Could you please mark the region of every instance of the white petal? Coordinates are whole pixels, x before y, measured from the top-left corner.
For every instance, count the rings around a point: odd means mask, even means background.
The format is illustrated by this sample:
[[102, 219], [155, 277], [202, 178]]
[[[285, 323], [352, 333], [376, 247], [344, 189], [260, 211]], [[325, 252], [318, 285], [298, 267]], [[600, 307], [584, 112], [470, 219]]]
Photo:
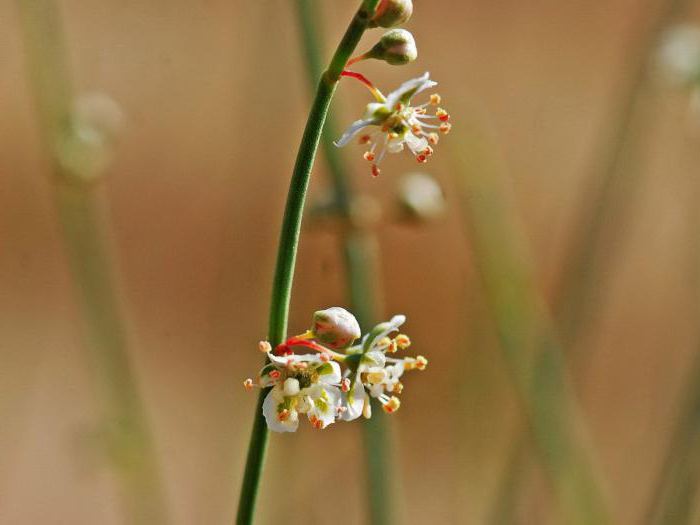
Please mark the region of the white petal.
[[366, 401], [367, 397], [364, 387], [358, 379], [354, 384], [350, 391], [342, 396], [342, 405], [345, 409], [341, 414], [341, 419], [345, 421], [350, 421], [356, 419], [362, 415], [363, 408]]
[[338, 363], [334, 361], [329, 361], [328, 363], [331, 367], [332, 371], [327, 373], [319, 374], [319, 383], [330, 385], [336, 385], [340, 383], [342, 377], [340, 367]]
[[398, 102], [402, 101], [406, 103], [416, 94], [424, 90], [435, 86], [438, 83], [429, 79], [429, 74], [427, 71], [424, 75], [404, 82], [399, 88], [389, 94], [387, 97], [386, 105], [392, 109]]
[[342, 147], [346, 145], [361, 131], [366, 127], [374, 123], [375, 119], [364, 119], [358, 120], [352, 123], [338, 140], [334, 142], [335, 146]]
[[284, 422], [279, 420], [277, 416], [277, 410], [279, 402], [274, 393], [275, 393], [274, 388], [266, 397], [263, 404], [263, 414], [269, 429], [276, 432], [295, 432], [298, 427], [298, 415], [295, 409], [292, 411], [289, 418]]
[[[374, 345], [380, 341], [386, 336], [391, 333], [398, 330], [401, 325], [406, 321], [406, 317], [403, 315], [395, 315], [391, 320], [375, 327], [376, 330], [379, 326], [383, 326], [385, 328], [383, 330], [375, 335], [372, 334], [373, 339], [370, 343], [370, 348], [374, 348]], [[362, 344], [367, 344], [366, 339]]]
[[421, 153], [427, 148], [428, 144], [427, 140], [423, 137], [419, 138], [409, 131], [405, 136], [405, 141], [410, 150], [415, 154]]
[[383, 368], [386, 364], [386, 356], [382, 351], [374, 350], [368, 352], [362, 356], [360, 367], [361, 370], [366, 370], [371, 367]]
[[[314, 403], [308, 413], [309, 418], [314, 416], [321, 420], [325, 427], [335, 422], [339, 407], [341, 406], [341, 394], [339, 389], [335, 387], [318, 387], [312, 396]], [[325, 406], [320, 406], [316, 404], [316, 399], [321, 399], [324, 392], [325, 394]]]

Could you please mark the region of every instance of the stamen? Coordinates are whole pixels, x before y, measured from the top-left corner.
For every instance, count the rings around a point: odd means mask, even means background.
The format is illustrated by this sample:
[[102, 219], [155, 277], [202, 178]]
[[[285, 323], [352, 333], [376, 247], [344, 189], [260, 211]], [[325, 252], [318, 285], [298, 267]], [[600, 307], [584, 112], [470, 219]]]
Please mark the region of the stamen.
[[428, 362], [428, 361], [424, 356], [420, 355], [416, 357], [416, 361], [415, 366], [419, 371], [422, 371], [426, 369]]
[[422, 131], [421, 125], [419, 124], [414, 124], [411, 129], [414, 134], [420, 134]]
[[446, 122], [442, 124], [441, 124], [439, 129], [442, 133], [447, 134], [450, 132], [451, 128], [452, 127], [450, 123]]
[[349, 378], [344, 378], [341, 382], [341, 390], [344, 392], [348, 392], [350, 388], [350, 385], [351, 383]]
[[243, 385], [247, 392], [248, 391], [252, 391], [254, 387], [253, 381], [250, 377], [243, 382]]
[[363, 145], [366, 144], [370, 143], [371, 139], [370, 135], [366, 134], [359, 137], [359, 144]]
[[399, 349], [403, 350], [407, 349], [410, 345], [411, 343], [410, 339], [407, 335], [403, 334], [400, 334], [396, 336], [395, 341], [398, 346]]
[[329, 354], [325, 353], [321, 353], [319, 356], [319, 358], [322, 362], [326, 363], [330, 361], [331, 360], [331, 356]]
[[287, 421], [292, 413], [287, 409], [282, 409], [284, 410], [279, 411], [277, 415], [277, 419], [281, 422]]
[[282, 373], [278, 370], [273, 370], [268, 374], [271, 379], [276, 380], [280, 378], [281, 374]]
[[435, 93], [430, 95], [430, 104], [436, 106], [440, 104], [441, 102], [441, 97], [439, 94]]
[[372, 162], [375, 160], [375, 155], [372, 151], [368, 151], [363, 154], [363, 158], [367, 161]]
[[372, 164], [371, 171], [373, 177], [377, 177], [380, 175], [381, 171], [377, 166], [376, 164]]
[[272, 349], [271, 344], [267, 341], [260, 341], [258, 344], [258, 349], [263, 353], [267, 353], [271, 351]]
[[435, 114], [438, 118], [440, 120], [443, 122], [447, 122], [450, 118], [449, 114], [443, 109], [442, 108], [438, 108]]
[[383, 406], [383, 410], [388, 414], [396, 412], [400, 407], [401, 403], [399, 398], [393, 395]]
[[324, 424], [322, 420], [321, 420], [315, 416], [311, 416], [309, 419], [313, 428], [319, 430], [324, 428]]
[[422, 153], [427, 156], [431, 156], [433, 153], [433, 148], [429, 146], [427, 146], [423, 151]]
[[424, 154], [420, 154], [416, 156], [416, 159], [418, 163], [426, 163], [427, 161], [427, 156]]
[[436, 133], [432, 132], [427, 135], [427, 139], [430, 144], [434, 145], [438, 144], [439, 140], [439, 135]]
[[404, 385], [400, 382], [397, 381], [393, 386], [392, 391], [393, 392], [397, 394], [401, 394], [404, 388]]

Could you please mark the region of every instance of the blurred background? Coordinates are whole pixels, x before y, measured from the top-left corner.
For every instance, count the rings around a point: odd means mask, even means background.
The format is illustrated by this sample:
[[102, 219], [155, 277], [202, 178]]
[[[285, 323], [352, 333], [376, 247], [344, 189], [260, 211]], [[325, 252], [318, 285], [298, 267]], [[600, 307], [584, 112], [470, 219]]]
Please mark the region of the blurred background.
[[[414, 350], [430, 359], [428, 371], [407, 377], [401, 410], [390, 421], [393, 472], [385, 481], [397, 492], [397, 523], [491, 523], [515, 447], [529, 421], [506, 354], [503, 319], [523, 312], [493, 291], [495, 278], [507, 292], [511, 267], [530, 269], [534, 285], [520, 305], [571, 359], [565, 377], [577, 409], [566, 415], [580, 431], [613, 523], [644, 524], [680, 424], [692, 451], [697, 429], [682, 408], [697, 382], [691, 374], [700, 345], [700, 248], [698, 244], [700, 181], [700, 113], [693, 110], [690, 89], [668, 79], [655, 63], [666, 27], [700, 20], [700, 3], [680, 2], [669, 16], [670, 0], [415, 1], [414, 17], [405, 25], [417, 39], [419, 59], [404, 68], [369, 62], [355, 66], [385, 92], [429, 70], [455, 125], [428, 164], [418, 166], [409, 154], [387, 157], [380, 177], [373, 179], [357, 145], [341, 150], [355, 189], [381, 207], [381, 218], [370, 224], [380, 265], [375, 280], [383, 317], [405, 312]], [[256, 398], [240, 385], [262, 365], [256, 342], [265, 338], [276, 243], [290, 174], [311, 98], [294, 1], [90, 2], [57, 1], [75, 93], [105, 93], [119, 105], [123, 119], [103, 181], [90, 188], [104, 223], [127, 325], [128, 350], [153, 436], [172, 524], [230, 524], [235, 512]], [[105, 412], [58, 218], [51, 165], [34, 102], [18, 1], [0, 3], [0, 360], [0, 524], [129, 523], [120, 503], [118, 481], [100, 446]], [[295, 435], [272, 435], [259, 501], [258, 523], [367, 523], [363, 453], [360, 421], [318, 432], [303, 424]], [[315, 309], [348, 304], [338, 233], [343, 226], [308, 215], [302, 235], [290, 316], [290, 333], [304, 332]], [[513, 523], [567, 523], [535, 444], [526, 438], [519, 485], [508, 508]], [[419, 169], [438, 180], [446, 196], [445, 213], [428, 221], [405, 221], [396, 200], [402, 176]], [[356, 0], [315, 1], [327, 59], [356, 8]], [[340, 127], [358, 118], [370, 98], [361, 84], [342, 81], [331, 108]], [[323, 199], [329, 188], [328, 167], [321, 153], [314, 169], [308, 210]], [[497, 205], [479, 212], [479, 194], [460, 170], [495, 194]], [[683, 485], [694, 508], [696, 470]], [[561, 302], [562, 282], [583, 286]], [[366, 33], [358, 50], [373, 46], [380, 31]], [[570, 276], [572, 253], [580, 265]]]

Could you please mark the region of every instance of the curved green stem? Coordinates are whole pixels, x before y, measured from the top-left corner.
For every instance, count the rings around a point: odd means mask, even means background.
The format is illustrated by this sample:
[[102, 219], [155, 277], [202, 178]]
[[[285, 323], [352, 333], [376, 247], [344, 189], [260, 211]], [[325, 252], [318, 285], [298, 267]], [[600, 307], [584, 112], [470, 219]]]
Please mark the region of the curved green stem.
[[[369, 329], [378, 319], [378, 299], [375, 295], [378, 253], [374, 248], [376, 239], [372, 232], [360, 230], [353, 225], [350, 216], [350, 207], [353, 197], [353, 190], [348, 180], [348, 174], [338, 149], [332, 142], [339, 134], [330, 115], [320, 141], [332, 181], [334, 197], [334, 210], [346, 224], [339, 235], [343, 247], [345, 274], [349, 303], [363, 330]], [[395, 521], [394, 484], [386, 483], [386, 479], [397, 479], [392, 474], [390, 435], [387, 418], [377, 401], [373, 400], [373, 417], [362, 426], [363, 431], [367, 480], [367, 495], [369, 506], [369, 523], [376, 525], [386, 525]], [[308, 0], [299, 0], [297, 4], [304, 50], [309, 78], [317, 78], [321, 73], [320, 51], [322, 46], [315, 14], [319, 3]]]
[[[278, 252], [272, 292], [268, 332], [269, 340], [273, 347], [282, 342], [286, 338], [288, 314], [295, 263], [305, 200], [312, 167], [329, 106], [342, 71], [367, 27], [379, 0], [365, 0], [350, 23], [326, 71], [321, 77], [300, 145], [289, 188], [278, 247]], [[263, 389], [259, 397], [248, 452], [237, 516], [237, 525], [252, 524], [268, 437], [268, 432], [262, 413], [262, 403], [269, 389]]]

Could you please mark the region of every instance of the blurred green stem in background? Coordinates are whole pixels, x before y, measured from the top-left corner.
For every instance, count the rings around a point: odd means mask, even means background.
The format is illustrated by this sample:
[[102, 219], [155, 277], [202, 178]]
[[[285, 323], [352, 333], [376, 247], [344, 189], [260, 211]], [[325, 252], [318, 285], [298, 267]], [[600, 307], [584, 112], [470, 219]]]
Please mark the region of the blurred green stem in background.
[[[378, 299], [375, 293], [378, 272], [376, 238], [372, 233], [356, 226], [351, 213], [352, 189], [345, 165], [338, 149], [332, 141], [339, 136], [333, 118], [329, 115], [321, 139], [321, 143], [332, 180], [334, 210], [342, 222], [340, 234], [344, 254], [345, 272], [351, 310], [357, 318], [363, 331], [372, 327], [378, 318]], [[396, 479], [391, 471], [390, 430], [387, 426], [387, 418], [377, 401], [373, 400], [373, 417], [363, 424], [366, 457], [370, 524], [385, 525], [394, 522], [394, 483], [387, 483], [386, 479]], [[309, 79], [317, 79], [322, 73], [320, 56], [323, 48], [319, 32], [318, 11], [320, 2], [313, 0], [297, 0], [297, 6]]]
[[644, 115], [646, 88], [650, 65], [660, 40], [661, 33], [688, 10], [691, 0], [666, 0], [662, 5], [646, 36], [641, 43], [635, 56], [626, 61], [632, 64], [625, 85], [613, 106], [614, 112], [599, 148], [592, 157], [597, 164], [590, 180], [588, 192], [584, 193], [571, 235], [572, 241], [562, 265], [563, 269], [553, 307], [558, 333], [567, 350], [579, 342], [579, 338], [588, 327], [594, 312], [599, 306], [597, 294], [603, 287], [600, 282], [604, 271], [603, 265], [612, 259], [619, 232], [623, 231], [642, 171], [641, 166], [635, 161], [643, 149], [639, 143], [652, 121]]
[[693, 521], [693, 513], [698, 507], [697, 497], [700, 472], [700, 351], [695, 358], [684, 393], [683, 401], [680, 408], [675, 429], [669, 444], [665, 460], [654, 490], [644, 523], [651, 525], [689, 525], [698, 521]]
[[476, 131], [460, 137], [460, 159], [456, 167], [462, 208], [470, 235], [475, 264], [496, 328], [504, 356], [519, 395], [541, 462], [551, 482], [563, 518], [560, 522], [575, 525], [603, 525], [611, 523], [604, 497], [572, 390], [567, 380], [566, 368], [561, 350], [554, 334], [544, 301], [536, 287], [525, 240], [519, 231], [517, 219], [502, 180], [504, 170], [496, 164], [495, 157], [485, 138]]
[[[700, 506], [697, 496], [700, 483], [700, 343], [695, 351], [685, 385], [681, 393], [681, 398], [675, 421], [675, 427], [668, 443], [667, 451], [651, 493], [651, 498], [643, 522], [649, 525], [686, 525], [700, 523]], [[693, 237], [689, 244], [689, 258], [691, 262], [691, 274], [688, 279], [695, 292], [695, 315], [700, 317], [700, 238], [697, 233], [700, 222], [700, 185], [695, 172], [689, 172], [691, 188], [688, 192], [690, 215], [689, 221]], [[693, 158], [696, 162], [700, 160], [698, 141], [700, 134], [690, 133], [687, 142], [688, 151], [694, 152]]]
[[[643, 112], [648, 109], [644, 103], [649, 66], [663, 31], [687, 11], [691, 0], [670, 0], [662, 3], [659, 12], [642, 42], [632, 62], [631, 71], [614, 107], [615, 111], [594, 159], [597, 163], [589, 190], [580, 201], [580, 208], [572, 231], [570, 247], [566, 252], [559, 284], [552, 306], [556, 323], [556, 331], [566, 352], [570, 354], [577, 348], [583, 348], [580, 339], [590, 325], [594, 312], [599, 306], [599, 290], [605, 289], [601, 282], [606, 264], [613, 259], [619, 235], [627, 223], [628, 212], [639, 185], [641, 166], [638, 158], [643, 148], [640, 143], [651, 120]], [[504, 524], [513, 522], [509, 514], [523, 485], [523, 476], [529, 466], [526, 456], [528, 447], [518, 441], [514, 446], [503, 482], [495, 501], [494, 524]], [[591, 352], [581, 352], [581, 358], [587, 358]]]
[[45, 0], [18, 0], [27, 65], [43, 139], [50, 153], [52, 166], [52, 182], [57, 210], [70, 269], [77, 288], [79, 309], [85, 325], [87, 345], [91, 352], [97, 381], [102, 391], [106, 413], [106, 448], [119, 477], [121, 494], [125, 509], [125, 523], [156, 525], [168, 523], [164, 491], [157, 464], [155, 447], [127, 351], [127, 332], [120, 308], [119, 298], [114, 286], [109, 247], [106, 239], [102, 206], [98, 199], [93, 180], [103, 174], [89, 164], [94, 144], [80, 139], [68, 66], [59, 10], [54, 2]]
[[[268, 333], [269, 340], [273, 348], [285, 340], [287, 331], [288, 314], [294, 270], [304, 205], [314, 159], [330, 103], [342, 71], [363, 35], [376, 8], [379, 0], [364, 0], [355, 14], [333, 56], [327, 70], [321, 75], [299, 149], [290, 183], [278, 247], [278, 251], [272, 291]], [[245, 468], [236, 522], [240, 525], [252, 524], [268, 437], [268, 431], [262, 411], [262, 404], [269, 389], [262, 389], [259, 395]]]

